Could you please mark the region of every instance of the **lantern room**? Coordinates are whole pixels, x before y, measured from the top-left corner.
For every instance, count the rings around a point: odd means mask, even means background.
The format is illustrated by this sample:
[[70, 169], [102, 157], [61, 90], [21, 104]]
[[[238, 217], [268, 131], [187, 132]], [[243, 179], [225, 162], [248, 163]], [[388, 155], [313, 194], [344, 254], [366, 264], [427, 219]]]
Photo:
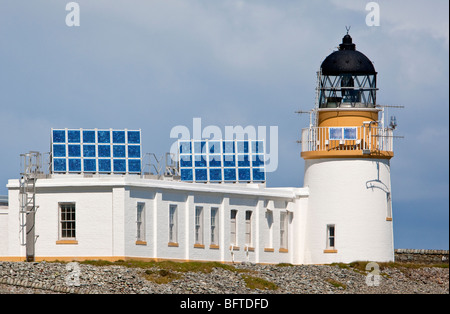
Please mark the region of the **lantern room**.
[[376, 79], [377, 73], [371, 61], [362, 53], [356, 50], [356, 46], [352, 41], [352, 37], [347, 33], [343, 38], [338, 50], [326, 57], [321, 66], [319, 78], [319, 108], [374, 108], [376, 105]]

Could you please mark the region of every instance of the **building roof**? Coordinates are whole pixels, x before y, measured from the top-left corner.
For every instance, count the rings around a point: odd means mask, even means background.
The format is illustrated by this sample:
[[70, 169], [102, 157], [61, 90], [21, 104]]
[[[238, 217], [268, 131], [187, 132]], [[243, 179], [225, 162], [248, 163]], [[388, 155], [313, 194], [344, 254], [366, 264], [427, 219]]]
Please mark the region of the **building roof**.
[[[225, 194], [231, 194], [235, 195], [288, 199], [292, 199], [300, 197], [306, 197], [310, 194], [308, 188], [295, 188], [291, 187], [281, 188], [272, 188], [261, 186], [257, 184], [223, 184], [201, 183], [195, 183], [167, 180], [148, 179], [135, 176], [111, 176], [85, 177], [77, 175], [62, 175], [44, 179], [38, 179], [36, 182], [36, 189], [57, 188], [90, 187], [122, 187], [126, 186], [130, 187], [153, 188], [176, 191]], [[19, 184], [18, 180], [8, 180], [7, 189], [19, 189]]]

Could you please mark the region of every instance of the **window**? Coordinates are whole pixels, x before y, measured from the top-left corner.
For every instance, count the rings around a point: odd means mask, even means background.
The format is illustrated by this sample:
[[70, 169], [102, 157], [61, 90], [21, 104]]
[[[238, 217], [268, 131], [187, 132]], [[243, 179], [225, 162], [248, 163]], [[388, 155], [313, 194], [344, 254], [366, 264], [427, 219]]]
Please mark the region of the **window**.
[[387, 194], [387, 214], [386, 219], [387, 221], [391, 221], [392, 219], [392, 205], [391, 194], [389, 191]]
[[215, 246], [219, 245], [219, 239], [218, 224], [218, 213], [219, 209], [214, 207], [212, 207], [211, 210], [211, 245], [215, 245]]
[[246, 246], [250, 247], [252, 243], [251, 224], [252, 211], [246, 211], [245, 222], [245, 242]]
[[199, 244], [202, 245], [203, 243], [203, 207], [197, 206], [195, 208], [195, 244]]
[[280, 212], [280, 250], [287, 250], [288, 248], [288, 213], [286, 212]]
[[271, 210], [266, 210], [266, 214], [267, 224], [268, 231], [266, 241], [266, 251], [272, 251], [269, 249], [273, 248], [273, 211]]
[[230, 244], [234, 246], [235, 245], [237, 245], [237, 226], [236, 224], [237, 210], [231, 210], [230, 223]]
[[142, 242], [146, 241], [145, 236], [145, 204], [143, 203], [138, 203], [137, 206], [137, 221], [136, 219], [137, 227], [137, 233], [136, 238], [137, 242]]
[[177, 243], [177, 205], [170, 205], [169, 208], [169, 243]]
[[74, 240], [76, 237], [76, 226], [75, 207], [75, 203], [60, 203], [59, 206], [60, 216], [59, 214], [60, 220], [59, 227], [59, 240]]
[[334, 250], [335, 248], [335, 226], [334, 224], [332, 225], [327, 225], [327, 249], [331, 249]]

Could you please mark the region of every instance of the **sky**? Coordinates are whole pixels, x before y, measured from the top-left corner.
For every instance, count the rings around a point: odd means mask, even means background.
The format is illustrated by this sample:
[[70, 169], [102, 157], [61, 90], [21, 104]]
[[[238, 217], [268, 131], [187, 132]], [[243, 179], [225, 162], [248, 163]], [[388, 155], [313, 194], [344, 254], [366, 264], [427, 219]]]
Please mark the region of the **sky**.
[[21, 171], [20, 154], [30, 151], [50, 152], [50, 128], [91, 128], [142, 129], [143, 152], [163, 156], [175, 140], [169, 135], [175, 126], [185, 126], [192, 131], [194, 118], [201, 118], [202, 127], [216, 126], [223, 130], [226, 126], [265, 127], [269, 138], [270, 126], [278, 127], [278, 167], [267, 175], [267, 187], [303, 187], [304, 161], [300, 156], [300, 133], [309, 123], [309, 116], [294, 112], [313, 109], [315, 98], [316, 74], [322, 61], [337, 48], [348, 27], [356, 47], [373, 61], [378, 77], [377, 104], [404, 106], [404, 109], [386, 108], [386, 116], [395, 115], [398, 123], [391, 166], [391, 175], [395, 248], [430, 249], [449, 249], [449, 2], [445, 0], [377, 0], [379, 24], [367, 23], [366, 16], [377, 12], [365, 9], [370, 1], [354, 0], [215, 0], [78, 0], [80, 26], [71, 26], [75, 12], [70, 6], [66, 11], [67, 0], [0, 0], [0, 195], [7, 195], [6, 183], [10, 179], [18, 179]]

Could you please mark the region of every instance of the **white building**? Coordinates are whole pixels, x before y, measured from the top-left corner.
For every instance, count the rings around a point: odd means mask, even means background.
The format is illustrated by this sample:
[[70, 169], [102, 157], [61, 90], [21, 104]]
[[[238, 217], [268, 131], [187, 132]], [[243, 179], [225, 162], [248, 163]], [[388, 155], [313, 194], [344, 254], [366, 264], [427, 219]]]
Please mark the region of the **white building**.
[[[264, 183], [202, 183], [181, 181], [170, 177], [152, 179], [147, 176], [126, 173], [118, 174], [52, 173], [48, 175], [33, 174], [25, 187], [24, 180], [12, 179], [7, 183], [9, 207], [0, 207], [0, 260], [40, 260], [125, 259], [199, 261], [311, 264], [357, 261], [393, 261], [394, 257], [389, 159], [393, 157], [392, 140], [392, 129], [384, 127], [380, 108], [376, 106], [376, 73], [369, 59], [356, 50], [350, 36], [346, 34], [339, 49], [324, 60], [320, 70], [316, 105], [312, 112], [311, 126], [302, 132], [302, 156], [305, 160], [304, 188], [267, 188]], [[70, 164], [81, 169], [85, 161]], [[54, 151], [53, 162], [57, 159]]]

